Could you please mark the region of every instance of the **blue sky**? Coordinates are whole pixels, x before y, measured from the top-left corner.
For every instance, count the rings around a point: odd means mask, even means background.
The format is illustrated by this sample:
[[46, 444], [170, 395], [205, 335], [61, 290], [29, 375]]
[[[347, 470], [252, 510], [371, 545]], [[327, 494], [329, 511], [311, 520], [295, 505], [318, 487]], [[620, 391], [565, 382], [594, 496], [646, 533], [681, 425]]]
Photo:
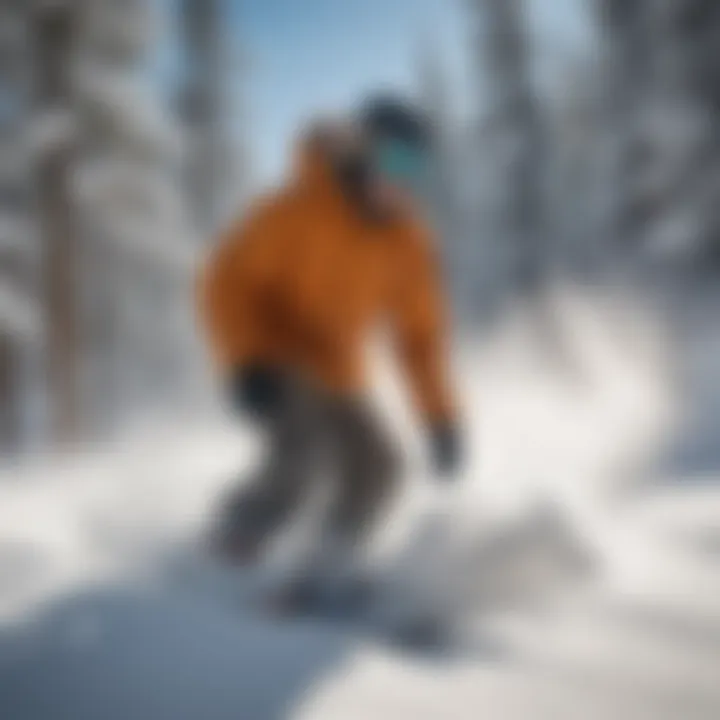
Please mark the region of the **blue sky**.
[[252, 63], [250, 93], [256, 162], [261, 176], [276, 176], [281, 170], [288, 154], [288, 146], [297, 127], [307, 118], [326, 111], [341, 110], [357, 103], [359, 97], [368, 90], [386, 87], [410, 88], [413, 81], [411, 58], [433, 0], [270, 0], [242, 0], [234, 4], [237, 31], [248, 49]]
[[[437, 46], [460, 99], [468, 95], [465, 53], [469, 43], [469, 33], [464, 0], [226, 0], [230, 30], [235, 41], [242, 44], [250, 64], [244, 87], [250, 122], [249, 142], [258, 181], [265, 183], [277, 179], [286, 165], [290, 145], [299, 125], [315, 114], [351, 107], [367, 91], [390, 87], [413, 91], [416, 78], [418, 47], [423, 38], [431, 37]], [[584, 42], [587, 23], [583, 10], [588, 0], [528, 0], [539, 49], [550, 59], [559, 48], [576, 46]]]

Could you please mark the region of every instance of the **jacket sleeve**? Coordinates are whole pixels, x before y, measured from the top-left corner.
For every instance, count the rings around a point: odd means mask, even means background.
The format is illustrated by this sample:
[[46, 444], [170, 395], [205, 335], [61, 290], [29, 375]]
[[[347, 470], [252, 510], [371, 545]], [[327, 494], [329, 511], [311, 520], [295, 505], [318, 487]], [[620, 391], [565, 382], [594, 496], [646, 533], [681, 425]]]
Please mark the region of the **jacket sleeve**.
[[449, 358], [448, 335], [444, 290], [442, 286], [440, 262], [427, 234], [421, 229], [413, 229], [403, 246], [402, 255], [399, 259], [397, 275], [391, 310], [391, 315], [398, 354], [407, 375], [417, 408], [430, 424], [452, 421], [455, 414], [454, 400], [450, 388], [448, 362]]
[[265, 331], [260, 312], [264, 300], [271, 288], [278, 264], [278, 208], [272, 203], [263, 203], [249, 211], [246, 217], [237, 221], [221, 237], [201, 271], [198, 281], [199, 309], [200, 318], [212, 351], [221, 370], [251, 359], [252, 354], [263, 346]]

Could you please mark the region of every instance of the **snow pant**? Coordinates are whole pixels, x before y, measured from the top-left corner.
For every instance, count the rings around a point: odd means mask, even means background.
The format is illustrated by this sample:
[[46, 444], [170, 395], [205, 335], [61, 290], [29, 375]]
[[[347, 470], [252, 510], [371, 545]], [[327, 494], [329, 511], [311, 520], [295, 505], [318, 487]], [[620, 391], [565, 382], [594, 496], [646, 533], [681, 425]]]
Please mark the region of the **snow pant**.
[[268, 440], [266, 461], [257, 474], [230, 502], [231, 525], [246, 541], [260, 545], [280, 529], [302, 505], [317, 481], [326, 480], [330, 483], [331, 499], [323, 533], [330, 543], [352, 547], [364, 540], [391, 496], [398, 477], [399, 463], [396, 448], [371, 408], [361, 399], [335, 396], [296, 380], [287, 380], [278, 406], [272, 417], [263, 421]]

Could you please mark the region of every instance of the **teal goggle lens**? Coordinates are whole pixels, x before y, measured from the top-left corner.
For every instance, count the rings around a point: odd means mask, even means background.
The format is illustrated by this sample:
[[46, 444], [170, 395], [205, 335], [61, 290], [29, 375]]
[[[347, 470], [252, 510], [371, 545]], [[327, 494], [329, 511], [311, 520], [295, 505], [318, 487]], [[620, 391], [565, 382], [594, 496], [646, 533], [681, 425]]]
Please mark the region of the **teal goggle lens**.
[[413, 187], [423, 185], [427, 176], [428, 162], [424, 153], [412, 146], [398, 142], [387, 142], [380, 146], [377, 153], [377, 165], [380, 172], [389, 179], [400, 184]]

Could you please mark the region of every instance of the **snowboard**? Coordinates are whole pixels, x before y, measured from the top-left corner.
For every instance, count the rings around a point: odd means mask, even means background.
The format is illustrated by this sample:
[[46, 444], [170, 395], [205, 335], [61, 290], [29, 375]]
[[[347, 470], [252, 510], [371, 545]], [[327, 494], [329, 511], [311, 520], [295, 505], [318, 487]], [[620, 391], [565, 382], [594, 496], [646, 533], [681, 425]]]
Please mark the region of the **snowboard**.
[[427, 608], [423, 609], [413, 607], [396, 596], [394, 601], [385, 580], [368, 580], [346, 591], [334, 593], [323, 593], [304, 582], [290, 583], [263, 594], [256, 599], [255, 606], [265, 617], [283, 623], [314, 625], [366, 639], [400, 650], [418, 653], [440, 654], [448, 651], [455, 645], [451, 623], [440, 613]]

